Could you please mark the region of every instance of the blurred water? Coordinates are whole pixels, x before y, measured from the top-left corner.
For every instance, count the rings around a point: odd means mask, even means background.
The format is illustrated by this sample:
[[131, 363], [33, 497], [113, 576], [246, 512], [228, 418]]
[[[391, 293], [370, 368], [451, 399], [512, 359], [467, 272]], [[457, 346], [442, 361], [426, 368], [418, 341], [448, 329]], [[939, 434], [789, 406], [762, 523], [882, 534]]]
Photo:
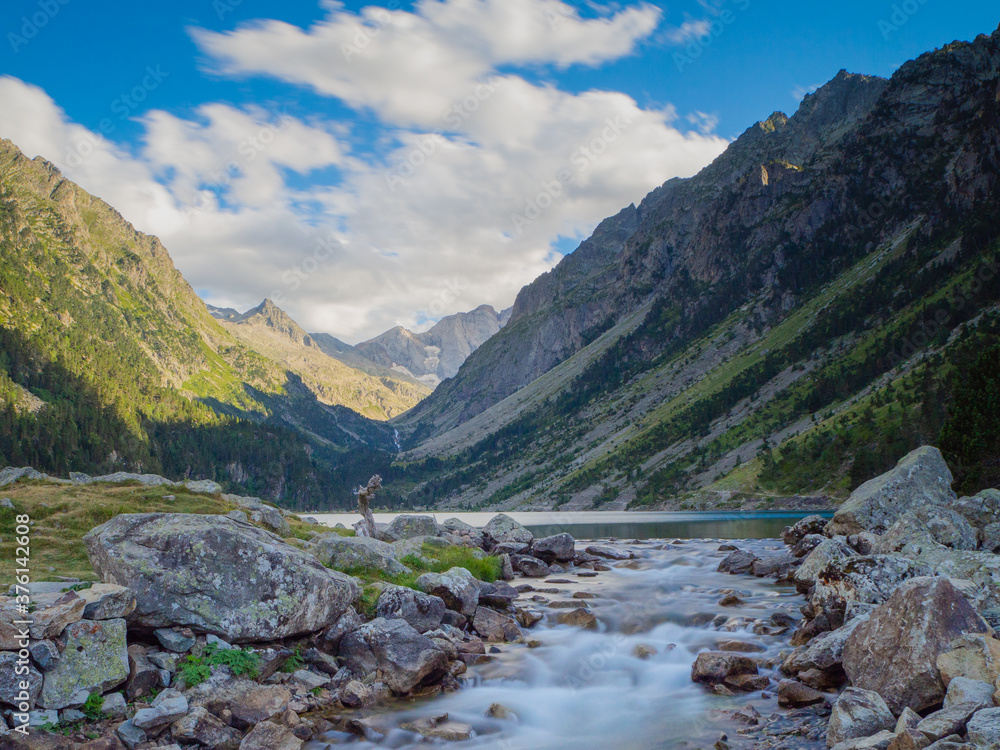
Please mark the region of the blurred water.
[[[540, 648], [506, 644], [492, 663], [470, 668], [463, 690], [397, 710], [378, 712], [368, 720], [387, 736], [377, 744], [345, 734], [331, 734], [327, 742], [310, 742], [306, 750], [315, 750], [349, 744], [356, 748], [415, 748], [425, 743], [418, 735], [398, 729], [399, 723], [419, 717], [447, 713], [451, 719], [472, 725], [476, 736], [461, 743], [446, 743], [457, 747], [498, 750], [546, 750], [564, 747], [585, 750], [711, 747], [722, 733], [736, 731], [728, 712], [750, 701], [764, 714], [777, 710], [774, 698], [764, 699], [760, 693], [734, 698], [715, 697], [690, 681], [690, 670], [696, 654], [724, 640], [745, 639], [764, 647], [763, 657], [775, 660], [791, 635], [756, 635], [738, 618], [765, 619], [778, 610], [799, 619], [798, 608], [804, 601], [792, 588], [761, 579], [729, 576], [717, 573], [719, 542], [701, 540], [682, 544], [650, 543], [629, 545], [636, 552], [639, 570], [619, 566], [590, 579], [564, 574], [530, 582], [537, 588], [559, 588], [560, 594], [544, 594], [551, 601], [566, 601], [578, 590], [597, 595], [587, 602], [601, 624], [598, 632], [552, 625], [546, 603], [527, 602], [549, 615], [525, 635], [542, 643]], [[517, 721], [489, 719], [484, 714], [495, 701], [514, 711]], [[735, 589], [745, 604], [733, 609], [717, 605], [726, 589]], [[741, 543], [741, 547], [760, 551], [781, 546], [774, 540]], [[654, 648], [655, 655], [644, 661], [632, 653], [637, 645]], [[729, 620], [729, 625], [710, 624], [721, 613]], [[549, 583], [551, 579], [569, 580], [573, 583]], [[534, 594], [522, 594], [519, 604]]]

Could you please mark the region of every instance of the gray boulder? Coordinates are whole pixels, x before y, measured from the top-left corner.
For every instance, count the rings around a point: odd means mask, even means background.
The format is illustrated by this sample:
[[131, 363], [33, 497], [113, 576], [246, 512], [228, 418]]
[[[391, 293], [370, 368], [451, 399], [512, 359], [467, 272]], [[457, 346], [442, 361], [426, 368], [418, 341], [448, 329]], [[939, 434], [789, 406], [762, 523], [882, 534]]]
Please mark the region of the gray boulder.
[[972, 702], [987, 706], [993, 701], [994, 685], [990, 683], [964, 677], [955, 677], [948, 684], [944, 704], [945, 709], [955, 705]]
[[48, 640], [30, 642], [29, 652], [34, 663], [41, 671], [48, 671], [54, 668], [61, 657], [61, 653], [54, 641]]
[[467, 616], [473, 615], [478, 605], [481, 584], [467, 569], [455, 567], [444, 573], [427, 573], [420, 576], [416, 582], [417, 586], [425, 592], [441, 598], [448, 608]]
[[240, 745], [240, 750], [300, 750], [304, 742], [296, 737], [289, 728], [270, 721], [265, 721], [254, 727], [251, 732], [247, 734]]
[[567, 562], [573, 560], [575, 556], [575, 540], [569, 533], [562, 533], [535, 540], [532, 545], [532, 554], [547, 563], [560, 562]]
[[824, 540], [807, 554], [794, 574], [794, 581], [801, 590], [805, 590], [814, 585], [820, 573], [828, 566], [858, 556], [857, 552], [850, 547], [842, 538]]
[[376, 618], [344, 637], [340, 645], [340, 656], [348, 668], [356, 674], [365, 675], [376, 673], [376, 678], [382, 680], [397, 694], [408, 693], [423, 682], [443, 676], [448, 668], [448, 656], [432, 640], [421, 634], [403, 620], [387, 620], [383, 618]]
[[1000, 640], [981, 634], [969, 634], [961, 637], [952, 642], [944, 653], [938, 656], [936, 664], [941, 676], [941, 681], [948, 687], [953, 679], [963, 677], [995, 684], [1000, 680]]
[[813, 616], [825, 615], [833, 628], [839, 627], [847, 620], [848, 610], [853, 605], [877, 605], [883, 603], [904, 581], [917, 577], [929, 575], [932, 570], [930, 566], [916, 562], [900, 555], [878, 555], [852, 558], [828, 565], [818, 575], [810, 601]]
[[232, 726], [241, 730], [245, 730], [259, 723], [280, 715], [286, 711], [292, 698], [292, 694], [286, 687], [279, 685], [262, 685], [248, 679], [233, 679], [222, 671], [218, 671], [210, 678], [187, 692], [190, 708], [201, 707], [216, 715], [227, 709], [232, 713]]
[[809, 643], [795, 649], [782, 663], [781, 670], [786, 674], [792, 676], [815, 669], [824, 672], [836, 672], [841, 669], [844, 649], [848, 638], [860, 624], [868, 619], [868, 614], [854, 619], [839, 629], [823, 633], [812, 639]]
[[422, 593], [406, 587], [390, 586], [385, 589], [378, 598], [376, 610], [377, 616], [387, 619], [403, 619], [420, 633], [438, 628], [441, 624], [446, 608], [444, 600], [437, 596]]
[[891, 526], [888, 530], [876, 543], [876, 551], [883, 553], [902, 551], [909, 545], [939, 544], [946, 547], [958, 550], [976, 550], [979, 544], [978, 533], [961, 514], [949, 508], [934, 506], [924, 506], [904, 515]]
[[976, 747], [994, 748], [1000, 745], [1000, 708], [987, 708], [977, 712], [967, 724], [968, 740]]
[[501, 513], [493, 517], [482, 529], [486, 542], [493, 545], [504, 542], [515, 542], [529, 544], [533, 541], [533, 535], [524, 526], [505, 514]]
[[129, 667], [129, 674], [125, 690], [125, 695], [130, 702], [149, 694], [160, 685], [160, 676], [159, 669], [146, 657], [146, 650], [142, 645], [134, 644], [127, 648]]
[[958, 498], [951, 489], [953, 477], [939, 450], [925, 445], [903, 457], [892, 470], [863, 484], [855, 490], [837, 511], [826, 529], [827, 535], [849, 535], [867, 531], [884, 534], [899, 518], [917, 508], [928, 505], [948, 506]]
[[100, 620], [119, 619], [126, 618], [136, 609], [136, 597], [127, 587], [104, 583], [95, 583], [89, 588], [83, 590], [77, 593], [86, 602], [83, 614], [83, 619]]
[[[32, 612], [31, 623], [29, 627], [31, 638], [37, 640], [52, 639], [58, 637], [69, 624], [77, 622], [82, 618], [86, 603], [76, 592], [71, 591], [63, 593], [57, 592], [36, 594], [32, 593], [31, 600], [35, 608]], [[18, 616], [14, 619], [24, 619]]]
[[267, 532], [220, 516], [177, 514], [121, 515], [91, 531], [84, 538], [92, 565], [105, 582], [128, 585], [136, 595], [137, 608], [129, 620], [142, 627], [155, 628], [180, 625], [238, 642], [274, 640], [320, 630], [335, 622], [358, 594], [358, 586], [352, 578], [325, 568], [314, 558]]
[[843, 741], [874, 735], [883, 730], [894, 730], [896, 723], [896, 719], [887, 704], [878, 693], [849, 686], [840, 696], [834, 705], [828, 725], [827, 745], [831, 747]]
[[465, 545], [472, 547], [481, 548], [484, 543], [484, 536], [482, 530], [456, 518], [449, 518], [441, 525], [445, 531], [462, 540]]
[[530, 555], [520, 554], [511, 555], [511, 560], [513, 568], [524, 576], [540, 578], [548, 576], [550, 572], [549, 566], [539, 559]]
[[[27, 674], [18, 675], [16, 671], [18, 667], [18, 654], [13, 652], [5, 651], [0, 653], [0, 703], [16, 708], [22, 702], [28, 703], [29, 707], [34, 707], [37, 701], [43, 685], [43, 676], [34, 666], [29, 664]], [[22, 681], [27, 686], [21, 686]]]
[[521, 630], [514, 618], [497, 612], [487, 607], [480, 606], [477, 610], [472, 622], [474, 630], [488, 642], [508, 642], [515, 641], [522, 636]]
[[317, 647], [329, 654], [338, 654], [339, 646], [344, 636], [361, 626], [363, 622], [359, 614], [353, 608], [349, 608], [335, 623], [321, 633], [317, 638]]
[[720, 572], [736, 575], [743, 575], [751, 573], [753, 564], [759, 560], [758, 556], [749, 551], [739, 550], [735, 550], [728, 555], [720, 564], [717, 569]]
[[785, 544], [793, 547], [803, 540], [807, 535], [813, 535], [822, 534], [829, 520], [819, 515], [810, 515], [800, 520], [793, 525], [785, 528], [782, 533], [782, 539]]
[[996, 523], [1000, 515], [1000, 490], [994, 489], [987, 489], [972, 497], [962, 497], [950, 506], [963, 515], [976, 529], [982, 529], [991, 524]]
[[185, 716], [188, 712], [188, 699], [175, 689], [166, 689], [155, 698], [148, 708], [138, 709], [132, 719], [132, 724], [146, 732], [149, 732], [171, 724]]
[[984, 552], [996, 553], [1000, 552], [1000, 521], [986, 525], [979, 533], [980, 547]]
[[181, 654], [186, 653], [192, 649], [196, 643], [196, 639], [190, 629], [183, 632], [170, 628], [161, 628], [154, 630], [154, 635], [162, 647], [173, 653]]
[[395, 518], [385, 527], [381, 530], [382, 534], [387, 541], [399, 541], [416, 537], [436, 536], [440, 530], [435, 520], [431, 516], [415, 515], [400, 515]]
[[936, 663], [937, 659], [957, 637], [965, 633], [987, 633], [988, 626], [947, 578], [923, 578], [906, 581], [888, 600], [873, 611], [869, 619], [859, 625], [849, 637], [845, 646], [843, 666], [853, 686], [878, 692], [896, 715], [907, 707], [919, 712], [943, 702], [945, 689]]
[[176, 721], [171, 727], [171, 735], [174, 740], [182, 740], [218, 750], [235, 750], [239, 748], [242, 737], [240, 732], [226, 724], [202, 707], [195, 707], [191, 712]]
[[347, 571], [363, 569], [377, 571], [390, 575], [399, 575], [409, 573], [410, 569], [398, 561], [393, 547], [388, 543], [369, 537], [342, 537], [336, 534], [327, 534], [317, 540], [311, 552], [325, 565], [336, 570]]
[[114, 620], [96, 621], [84, 620], [68, 626], [61, 637], [62, 655], [54, 669], [46, 673], [39, 703], [47, 709], [60, 709], [82, 705], [93, 692], [102, 693], [107, 692], [126, 681], [129, 675], [129, 664], [126, 639], [126, 620]]
[[952, 735], [965, 735], [967, 723], [978, 710], [985, 707], [992, 707], [992, 699], [988, 703], [972, 702], [959, 703], [930, 714], [919, 722], [916, 729], [934, 742]]

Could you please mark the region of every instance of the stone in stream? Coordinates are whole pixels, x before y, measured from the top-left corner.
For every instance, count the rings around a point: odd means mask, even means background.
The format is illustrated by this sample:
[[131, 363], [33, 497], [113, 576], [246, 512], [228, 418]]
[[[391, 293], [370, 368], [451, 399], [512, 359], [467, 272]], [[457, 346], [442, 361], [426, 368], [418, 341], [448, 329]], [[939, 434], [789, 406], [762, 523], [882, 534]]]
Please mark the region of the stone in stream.
[[575, 540], [569, 533], [562, 533], [535, 540], [532, 545], [532, 554], [550, 564], [557, 561], [562, 562], [572, 561], [575, 556]]
[[585, 549], [588, 554], [612, 560], [630, 560], [635, 558], [635, 554], [631, 550], [615, 548], [607, 546], [597, 545], [595, 546], [589, 546]]
[[797, 708], [814, 705], [826, 702], [826, 697], [823, 693], [796, 680], [786, 679], [780, 681], [778, 688], [778, 705], [787, 708]]
[[474, 630], [488, 642], [513, 642], [522, 636], [520, 629], [513, 618], [499, 613], [485, 606], [479, 606], [472, 621]]
[[593, 613], [583, 607], [564, 612], [558, 613], [554, 618], [556, 623], [562, 625], [568, 625], [585, 629], [596, 630], [598, 626], [596, 617]]
[[782, 533], [782, 540], [788, 546], [794, 546], [807, 536], [822, 534], [829, 520], [819, 515], [811, 515], [801, 519], [792, 526], [785, 528]]
[[891, 742], [895, 739], [895, 734], [891, 731], [887, 730], [883, 730], [872, 736], [846, 740], [833, 746], [833, 750], [887, 750]]
[[222, 516], [150, 513], [121, 515], [90, 531], [84, 539], [92, 565], [104, 581], [128, 586], [136, 595], [137, 607], [130, 620], [136, 627], [157, 628], [179, 625], [223, 637], [232, 642], [269, 641], [320, 630], [335, 622], [360, 592], [353, 578], [326, 568], [312, 556], [293, 547], [271, 533]]
[[378, 617], [389, 619], [401, 619], [407, 622], [420, 633], [440, 627], [446, 608], [444, 600], [437, 596], [423, 593], [401, 586], [390, 586], [383, 590], [377, 601], [376, 612]]
[[518, 598], [519, 594], [513, 587], [503, 581], [499, 581], [492, 583], [482, 582], [480, 587], [479, 604], [504, 609], [510, 606], [513, 601]]
[[417, 578], [416, 585], [425, 592], [441, 598], [448, 608], [466, 616], [470, 616], [474, 614], [478, 605], [481, 586], [480, 582], [466, 568], [454, 567], [443, 573], [426, 573]]
[[907, 707], [920, 711], [941, 703], [945, 695], [945, 688], [936, 664], [938, 657], [949, 650], [951, 643], [961, 635], [969, 633], [987, 633], [989, 628], [947, 577], [917, 578], [904, 582], [888, 600], [873, 611], [869, 619], [858, 626], [845, 642], [843, 666], [853, 686], [878, 692], [895, 714]]
[[550, 573], [550, 568], [541, 560], [530, 555], [516, 554], [511, 556], [512, 565], [514, 569], [526, 576], [539, 578], [548, 576]]
[[46, 674], [39, 701], [46, 709], [59, 709], [83, 705], [91, 693], [104, 693], [125, 682], [129, 675], [129, 663], [126, 642], [126, 620], [116, 620], [94, 621], [84, 620], [68, 626], [59, 640], [64, 646], [62, 656], [55, 668]]
[[752, 552], [740, 550], [735, 550], [724, 559], [717, 568], [718, 572], [740, 575], [750, 574], [754, 563], [760, 558]]
[[746, 675], [756, 676], [758, 672], [757, 662], [752, 658], [741, 654], [726, 652], [715, 652], [707, 651], [698, 654], [692, 667], [691, 678], [694, 682], [705, 683], [710, 685], [721, 684], [730, 684], [736, 677]]
[[895, 729], [896, 720], [889, 707], [878, 693], [849, 686], [840, 696], [833, 707], [828, 725], [827, 744], [832, 746], [845, 741], [874, 735], [883, 730]]
[[953, 477], [939, 450], [928, 445], [913, 451], [901, 459], [893, 470], [866, 482], [856, 489], [836, 512], [826, 528], [826, 534], [830, 536], [839, 534], [848, 535], [868, 531], [884, 534], [899, 518], [917, 508], [928, 505], [949, 506], [958, 499], [951, 489]]
[[378, 671], [387, 685], [397, 694], [406, 694], [426, 680], [443, 675], [448, 669], [447, 655], [432, 640], [419, 633], [403, 620], [387, 620], [383, 618], [376, 618], [344, 637], [340, 645], [340, 656], [347, 667], [357, 674], [368, 674]]

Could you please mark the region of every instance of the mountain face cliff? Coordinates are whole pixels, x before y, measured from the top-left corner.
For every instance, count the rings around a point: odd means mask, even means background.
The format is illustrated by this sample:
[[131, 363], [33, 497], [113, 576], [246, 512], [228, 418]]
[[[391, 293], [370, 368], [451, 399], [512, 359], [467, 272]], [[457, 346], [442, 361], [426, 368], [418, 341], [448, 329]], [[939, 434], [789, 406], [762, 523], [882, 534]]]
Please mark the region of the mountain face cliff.
[[[62, 177], [57, 168], [40, 158], [28, 160], [10, 141], [0, 141], [0, 392], [0, 463], [31, 466], [64, 476], [69, 472], [150, 471], [176, 477], [212, 478], [241, 491], [291, 503], [317, 502], [340, 480], [337, 467], [346, 448], [392, 450], [392, 431], [360, 415], [362, 411], [382, 420], [409, 407], [427, 392], [420, 384], [360, 373], [320, 353], [287, 365], [288, 353], [274, 341], [298, 334], [293, 322], [262, 311], [270, 337], [237, 336], [212, 316], [175, 267], [158, 239], [139, 233], [112, 208]], [[253, 320], [245, 319], [242, 324], [260, 333]]]
[[462, 507], [617, 507], [694, 502], [692, 492], [717, 504], [745, 494], [838, 493], [894, 463], [916, 440], [951, 442], [952, 457], [965, 450], [965, 480], [989, 470], [977, 441], [963, 440], [955, 414], [979, 355], [996, 343], [999, 148], [1000, 144], [1000, 30], [969, 43], [957, 42], [905, 64], [889, 80], [843, 72], [806, 99], [791, 118], [779, 112], [747, 129], [724, 153], [692, 179], [673, 179], [599, 226], [593, 235], [554, 269], [520, 291], [508, 324], [468, 358], [457, 375], [396, 421], [408, 451], [396, 471], [416, 482], [422, 496]]
[[444, 380], [454, 377], [465, 360], [505, 325], [510, 311], [498, 312], [489, 305], [482, 305], [474, 310], [445, 317], [424, 333], [415, 333], [402, 327], [396, 327], [372, 339], [357, 345], [356, 350], [374, 363], [408, 375], [434, 388]]

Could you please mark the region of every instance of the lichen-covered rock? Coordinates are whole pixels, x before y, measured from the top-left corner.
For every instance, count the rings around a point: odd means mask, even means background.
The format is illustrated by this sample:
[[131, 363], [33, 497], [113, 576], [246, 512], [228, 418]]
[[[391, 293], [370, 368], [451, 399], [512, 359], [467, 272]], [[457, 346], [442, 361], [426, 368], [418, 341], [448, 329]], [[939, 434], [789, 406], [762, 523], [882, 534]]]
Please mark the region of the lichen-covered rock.
[[951, 489], [953, 477], [939, 450], [928, 445], [913, 451], [902, 458], [892, 470], [863, 484], [855, 490], [836, 512], [826, 529], [828, 535], [848, 535], [868, 531], [883, 534], [902, 516], [917, 508], [928, 505], [948, 506], [958, 498]]
[[86, 603], [76, 592], [69, 591], [64, 593], [58, 592], [37, 594], [33, 593], [31, 599], [34, 606], [31, 619], [32, 623], [29, 627], [31, 638], [37, 640], [52, 639], [58, 637], [69, 624], [79, 621], [83, 616]]
[[216, 715], [227, 709], [232, 713], [232, 726], [243, 730], [282, 714], [287, 709], [292, 698], [291, 692], [282, 685], [261, 685], [249, 679], [233, 679], [222, 672], [216, 672], [209, 679], [188, 691], [187, 696], [191, 707], [202, 707]]
[[983, 551], [991, 553], [996, 553], [1000, 552], [1000, 522], [996, 522], [987, 525], [979, 531], [980, 547]]
[[885, 601], [903, 582], [917, 577], [931, 575], [932, 567], [899, 555], [877, 555], [850, 558], [830, 564], [818, 574], [810, 602], [813, 616], [824, 615], [834, 629], [844, 624], [849, 606], [856, 604], [867, 605], [878, 605]]
[[395, 518], [385, 527], [380, 531], [387, 541], [399, 541], [417, 537], [436, 536], [440, 530], [435, 520], [431, 516], [417, 515], [400, 515]]
[[908, 545], [939, 544], [946, 547], [958, 550], [976, 550], [979, 544], [978, 532], [961, 514], [947, 507], [933, 506], [923, 506], [912, 510], [900, 517], [876, 543], [875, 551], [882, 553], [905, 551]]
[[474, 614], [478, 605], [481, 584], [467, 569], [456, 567], [450, 569], [444, 573], [427, 573], [420, 576], [416, 582], [417, 586], [425, 592], [441, 598], [447, 607], [469, 617]]
[[410, 569], [397, 560], [396, 553], [391, 544], [371, 537], [342, 537], [336, 534], [328, 534], [316, 540], [312, 552], [323, 564], [337, 570], [346, 571], [363, 569], [381, 572], [390, 575], [400, 575], [409, 573]]
[[254, 497], [241, 497], [233, 495], [225, 495], [223, 498], [236, 504], [248, 514], [249, 520], [284, 538], [291, 536], [291, 529], [282, 512], [278, 509], [268, 505], [258, 498]]
[[387, 620], [383, 618], [376, 618], [344, 637], [340, 645], [340, 656], [348, 668], [356, 674], [363, 675], [374, 673], [398, 695], [408, 693], [424, 681], [443, 676], [449, 667], [446, 653], [430, 639], [418, 632], [404, 620]]
[[176, 514], [121, 515], [89, 532], [84, 538], [93, 567], [105, 582], [127, 585], [136, 595], [137, 607], [130, 620], [143, 627], [154, 628], [180, 625], [238, 642], [273, 640], [323, 629], [336, 621], [359, 593], [354, 579], [323, 567], [315, 558], [293, 547], [268, 532], [219, 516]]
[[860, 737], [869, 737], [884, 730], [895, 729], [896, 719], [889, 707], [878, 693], [850, 686], [840, 696], [834, 704], [826, 734], [826, 744], [831, 747], [839, 742], [856, 739]]
[[444, 600], [437, 596], [423, 593], [401, 586], [391, 586], [384, 589], [378, 599], [376, 609], [377, 616], [387, 619], [403, 619], [420, 633], [440, 627], [446, 608]]
[[809, 535], [815, 535], [822, 534], [829, 520], [819, 515], [811, 515], [801, 519], [793, 525], [785, 528], [782, 533], [782, 539], [785, 544], [793, 547]]
[[196, 707], [185, 716], [177, 720], [171, 727], [171, 734], [173, 739], [196, 743], [202, 746], [219, 750], [235, 750], [239, 748], [242, 736], [239, 731], [227, 725], [215, 716], [202, 707]]
[[86, 602], [83, 614], [83, 619], [103, 620], [127, 618], [136, 608], [136, 599], [131, 590], [124, 586], [106, 583], [97, 583], [77, 593]]
[[567, 532], [558, 534], [534, 540], [531, 547], [532, 554], [547, 563], [572, 561], [575, 556], [575, 539]]
[[792, 676], [815, 669], [824, 672], [841, 672], [844, 648], [848, 638], [859, 625], [868, 619], [868, 614], [854, 619], [839, 629], [822, 633], [806, 644], [795, 649], [784, 661], [781, 666], [781, 671]]
[[481, 548], [484, 543], [484, 536], [482, 530], [456, 518], [449, 518], [442, 523], [442, 528], [448, 533], [461, 539], [466, 546]]
[[492, 545], [503, 542], [516, 542], [530, 544], [533, 540], [533, 535], [524, 526], [505, 514], [499, 513], [492, 518], [482, 529], [486, 542]]
[[843, 539], [828, 539], [815, 547], [803, 560], [794, 575], [794, 581], [801, 590], [805, 590], [814, 585], [820, 573], [828, 566], [858, 556], [856, 551], [851, 548]]
[[140, 708], [131, 719], [134, 725], [146, 732], [158, 729], [174, 722], [186, 715], [189, 707], [187, 698], [177, 690], [171, 689], [166, 689], [155, 698], [148, 708]]
[[239, 746], [240, 750], [298, 750], [302, 747], [303, 741], [296, 737], [290, 729], [270, 721], [266, 721], [257, 725], [243, 740]]
[[879, 693], [895, 714], [907, 707], [919, 712], [941, 703], [946, 690], [936, 663], [938, 657], [949, 649], [952, 642], [963, 633], [987, 633], [988, 626], [946, 577], [911, 579], [901, 585], [886, 602], [875, 609], [867, 621], [860, 624], [849, 637], [845, 646], [843, 666], [853, 686]]
[[317, 638], [317, 646], [328, 654], [338, 654], [340, 642], [344, 636], [361, 626], [363, 622], [359, 614], [353, 608], [349, 608], [335, 623], [321, 633]]
[[473, 629], [488, 642], [509, 642], [517, 640], [522, 634], [514, 618], [499, 613], [487, 607], [481, 606], [477, 610], [473, 619]]
[[129, 675], [125, 619], [100, 621], [84, 620], [68, 626], [60, 639], [64, 646], [61, 658], [54, 669], [46, 673], [39, 703], [47, 709], [60, 709], [82, 705], [93, 692], [104, 693], [125, 682]]
[[[43, 685], [43, 676], [34, 666], [28, 665], [28, 674], [18, 675], [16, 671], [18, 664], [18, 653], [5, 651], [0, 653], [0, 703], [17, 708], [23, 701], [33, 708], [37, 701]], [[22, 690], [21, 682], [26, 683], [26, 688]]]

